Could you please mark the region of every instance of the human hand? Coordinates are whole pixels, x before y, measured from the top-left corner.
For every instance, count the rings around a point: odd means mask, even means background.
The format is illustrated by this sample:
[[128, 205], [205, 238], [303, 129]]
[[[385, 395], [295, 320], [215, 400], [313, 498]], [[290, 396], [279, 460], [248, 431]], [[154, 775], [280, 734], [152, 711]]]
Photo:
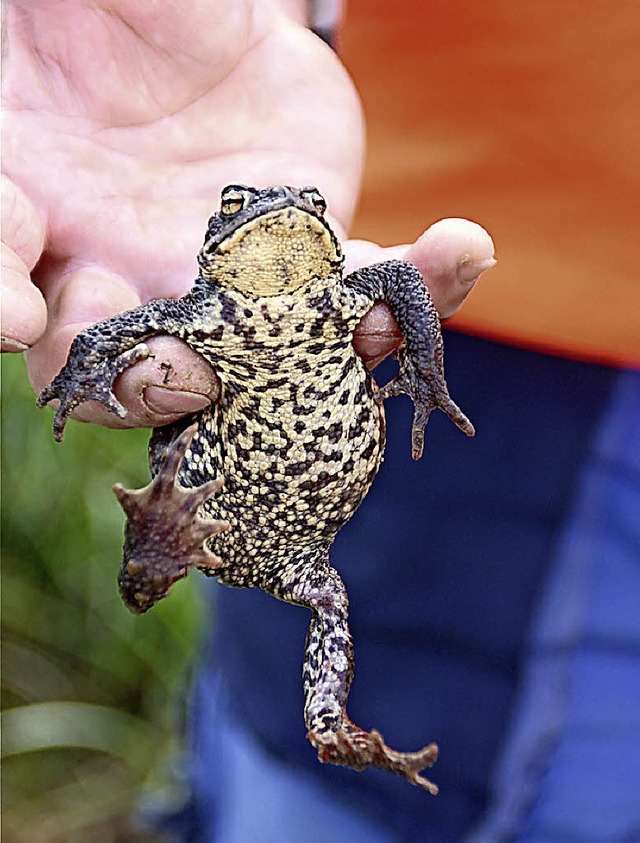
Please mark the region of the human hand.
[[[59, 5], [13, 2], [7, 7], [5, 24], [10, 56], [5, 71], [5, 189], [11, 195], [5, 227], [11, 265], [10, 295], [4, 295], [3, 332], [15, 349], [31, 346], [27, 358], [32, 383], [38, 392], [62, 368], [72, 337], [89, 324], [154, 298], [181, 296], [193, 282], [196, 250], [222, 185], [231, 182], [317, 184], [326, 197], [337, 233], [344, 234], [352, 214], [360, 176], [363, 136], [358, 97], [335, 55], [303, 26], [303, 2], [298, 12], [288, 3], [286, 16], [274, 6], [246, 0], [231, 7], [207, 0], [191, 0], [190, 5], [163, 4], [161, 13], [152, 5], [122, 0], [96, 6], [70, 2]], [[121, 375], [115, 391], [129, 412], [126, 425], [161, 425], [216, 399], [219, 382], [206, 362], [178, 340], [159, 336], [148, 342], [153, 356]], [[364, 322], [355, 346], [372, 364], [400, 341], [387, 310], [377, 308]], [[440, 313], [450, 315], [469, 289], [444, 272], [440, 283], [429, 282]], [[392, 256], [372, 244], [346, 243], [350, 268]], [[437, 248], [419, 240], [405, 255], [424, 270]], [[106, 424], [122, 423], [98, 408], [86, 404], [76, 416]], [[448, 249], [460, 252], [460, 235], [453, 232], [443, 237]], [[37, 287], [30, 283], [28, 270], [37, 263], [33, 276]]]
[[[345, 243], [347, 271], [351, 271], [365, 265], [392, 259], [406, 260], [414, 264], [423, 275], [441, 319], [446, 320], [458, 310], [482, 273], [495, 265], [493, 241], [488, 233], [478, 224], [467, 219], [451, 218], [441, 220], [433, 224], [411, 245], [383, 248], [366, 241], [352, 240]], [[372, 369], [399, 345], [403, 337], [388, 308], [383, 303], [376, 303], [357, 328], [354, 339], [354, 347], [364, 360], [368, 368]]]

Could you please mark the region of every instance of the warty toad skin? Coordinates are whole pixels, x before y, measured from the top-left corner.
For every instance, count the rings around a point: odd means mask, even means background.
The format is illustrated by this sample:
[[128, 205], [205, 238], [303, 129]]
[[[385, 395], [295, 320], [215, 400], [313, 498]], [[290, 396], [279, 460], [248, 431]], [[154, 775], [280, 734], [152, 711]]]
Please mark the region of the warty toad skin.
[[[83, 401], [97, 400], [122, 417], [127, 413], [111, 391], [118, 373], [149, 354], [146, 339], [161, 332], [181, 338], [210, 362], [223, 385], [219, 403], [200, 413], [154, 431], [150, 444], [152, 483], [137, 492], [116, 487], [116, 493], [128, 517], [119, 583], [124, 602], [135, 612], [145, 612], [194, 567], [232, 587], [258, 587], [280, 599], [309, 608], [312, 613], [303, 666], [305, 728], [321, 760], [361, 769], [371, 765], [385, 768], [434, 793], [438, 788], [419, 773], [438, 756], [435, 743], [411, 754], [387, 748], [378, 732], [358, 728], [346, 715], [346, 702], [353, 673], [353, 647], [347, 619], [349, 597], [328, 556], [337, 531], [354, 514], [376, 475], [384, 452], [384, 398], [406, 392], [415, 404], [411, 449], [416, 460], [422, 455], [425, 424], [432, 409], [441, 408], [466, 435], [473, 435], [473, 426], [449, 396], [443, 373], [443, 348], [438, 316], [418, 270], [411, 264], [393, 260], [364, 268], [343, 277], [342, 249], [325, 218], [325, 201], [315, 188], [273, 187], [262, 189], [233, 184], [222, 191], [220, 211], [211, 218], [199, 257], [200, 272], [191, 290], [179, 300], [156, 300], [87, 328], [74, 341], [65, 367], [38, 399], [40, 406], [59, 398], [53, 433], [60, 441], [68, 415]], [[386, 302], [404, 335], [397, 377], [380, 390], [353, 349], [352, 338], [357, 324], [376, 301]]]

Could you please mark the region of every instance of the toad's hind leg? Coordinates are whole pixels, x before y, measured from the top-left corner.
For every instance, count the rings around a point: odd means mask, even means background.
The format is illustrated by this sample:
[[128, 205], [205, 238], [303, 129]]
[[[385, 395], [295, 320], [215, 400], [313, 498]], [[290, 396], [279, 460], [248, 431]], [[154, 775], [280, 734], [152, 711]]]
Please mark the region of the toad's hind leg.
[[309, 739], [316, 749], [320, 760], [361, 770], [367, 767], [377, 767], [399, 774], [413, 784], [436, 794], [438, 787], [420, 775], [420, 771], [434, 763], [437, 757], [437, 746], [433, 743], [414, 753], [399, 752], [387, 747], [378, 731], [368, 732], [355, 725], [346, 714], [346, 704], [353, 674], [353, 645], [348, 623], [348, 598], [345, 586], [335, 569], [329, 564], [327, 547], [320, 546], [309, 549], [285, 566], [285, 578], [280, 572], [278, 585], [269, 590], [281, 599], [310, 608], [313, 613], [306, 642], [303, 673], [305, 703], [304, 716]]
[[222, 561], [207, 548], [207, 541], [217, 534], [229, 529], [228, 522], [200, 516], [201, 507], [219, 491], [222, 485], [222, 479], [215, 479], [193, 488], [183, 486], [179, 481], [179, 473], [187, 452], [197, 431], [197, 424], [193, 424], [165, 446], [154, 477], [145, 488], [137, 490], [129, 490], [116, 483], [114, 491], [127, 515], [125, 534], [124, 557], [118, 580], [121, 596], [131, 612], [144, 613], [166, 595], [175, 583], [186, 576], [194, 566], [213, 571]]

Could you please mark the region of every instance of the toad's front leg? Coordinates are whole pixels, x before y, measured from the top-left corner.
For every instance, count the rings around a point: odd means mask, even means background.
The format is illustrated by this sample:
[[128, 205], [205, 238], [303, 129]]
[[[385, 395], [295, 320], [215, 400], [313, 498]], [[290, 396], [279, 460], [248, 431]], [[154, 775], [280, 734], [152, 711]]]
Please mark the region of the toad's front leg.
[[345, 586], [335, 569], [329, 564], [327, 547], [319, 545], [308, 549], [274, 570], [273, 575], [261, 586], [281, 599], [310, 608], [313, 614], [307, 638], [303, 670], [305, 705], [304, 716], [309, 740], [318, 751], [319, 760], [360, 770], [370, 767], [378, 767], [400, 775], [415, 785], [436, 794], [437, 786], [419, 774], [436, 761], [438, 749], [433, 743], [416, 752], [398, 752], [388, 747], [377, 730], [368, 732], [355, 725], [346, 714], [346, 704], [353, 674], [353, 646], [348, 624], [348, 599]]
[[419, 459], [423, 453], [424, 430], [430, 414], [436, 408], [441, 409], [467, 436], [473, 436], [475, 431], [472, 424], [449, 395], [443, 368], [443, 343], [439, 317], [420, 273], [411, 263], [393, 260], [359, 269], [345, 279], [345, 288], [353, 314], [362, 316], [376, 300], [385, 302], [393, 314], [404, 336], [404, 343], [398, 351], [400, 367], [398, 375], [378, 393], [379, 400], [402, 393], [408, 394], [414, 404], [414, 415], [412, 431], [412, 454], [414, 459]]
[[113, 386], [118, 375], [139, 360], [146, 358], [150, 352], [142, 340], [167, 330], [171, 322], [170, 313], [177, 303], [169, 300], [158, 300], [109, 318], [87, 328], [74, 339], [70, 349], [66, 364], [50, 385], [41, 392], [37, 403], [40, 408], [55, 399], [60, 401], [54, 420], [54, 436], [57, 441], [61, 441], [68, 416], [78, 406], [87, 401], [94, 400], [102, 404], [111, 412], [122, 418], [126, 417], [126, 411], [114, 395]]
[[76, 407], [88, 401], [96, 401], [121, 418], [125, 418], [127, 411], [116, 397], [113, 391], [114, 382], [119, 374], [140, 360], [146, 359], [149, 355], [148, 347], [143, 342], [107, 357], [102, 357], [84, 344], [84, 338], [81, 334], [72, 345], [67, 363], [53, 381], [40, 394], [37, 400], [37, 406], [41, 408], [53, 400], [60, 400], [55, 415], [53, 429], [54, 439], [59, 442], [62, 440], [67, 419]]
[[[203, 322], [202, 303], [197, 300], [198, 293], [192, 292], [178, 300], [160, 299], [104, 320], [84, 330], [74, 339], [65, 365], [50, 385], [41, 392], [37, 403], [40, 408], [53, 400], [59, 400], [54, 422], [54, 438], [61, 441], [68, 417], [76, 407], [85, 402], [93, 400], [102, 404], [111, 412], [124, 419], [127, 412], [114, 395], [113, 386], [118, 375], [136, 362], [147, 357], [150, 353], [143, 340], [158, 334], [169, 334], [188, 341], [192, 338], [189, 328], [194, 321], [194, 313]], [[215, 319], [209, 324], [205, 324], [206, 329], [213, 331], [217, 323]]]

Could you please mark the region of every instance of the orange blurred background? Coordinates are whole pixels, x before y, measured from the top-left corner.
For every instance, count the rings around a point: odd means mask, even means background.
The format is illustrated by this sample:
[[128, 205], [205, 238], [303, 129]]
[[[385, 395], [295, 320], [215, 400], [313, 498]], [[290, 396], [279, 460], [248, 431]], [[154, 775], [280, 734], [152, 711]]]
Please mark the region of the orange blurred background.
[[367, 118], [369, 143], [361, 205], [352, 234], [388, 244], [413, 241], [428, 224], [442, 217], [461, 216], [479, 221], [494, 236], [499, 264], [482, 281], [450, 325], [469, 332], [569, 356], [606, 363], [640, 365], [640, 4], [635, 0], [604, 3], [599, 0], [540, 0], [522, 4], [504, 0], [486, 0], [482, 3], [405, 0], [393, 5], [384, 0], [349, 0], [339, 50], [361, 93]]

